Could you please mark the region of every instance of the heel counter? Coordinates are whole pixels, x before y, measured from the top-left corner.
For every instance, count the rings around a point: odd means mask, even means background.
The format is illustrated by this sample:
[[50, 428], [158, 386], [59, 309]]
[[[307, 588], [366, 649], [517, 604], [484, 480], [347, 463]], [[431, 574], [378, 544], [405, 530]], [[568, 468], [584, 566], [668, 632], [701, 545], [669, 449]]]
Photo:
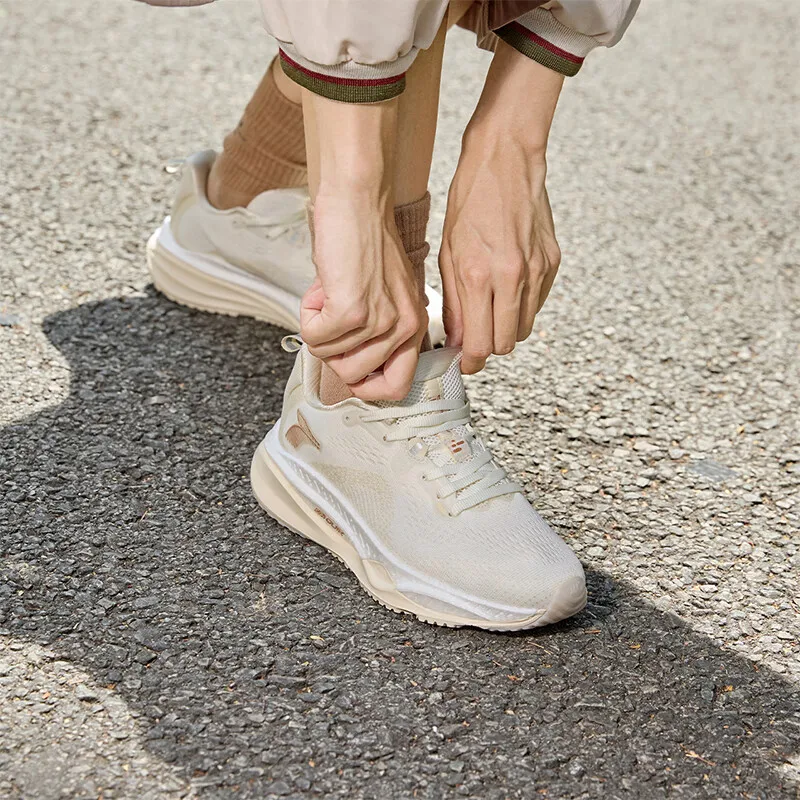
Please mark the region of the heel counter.
[[204, 151], [188, 158], [185, 163], [171, 209], [170, 229], [175, 240], [181, 247], [191, 251], [206, 253], [212, 253], [215, 249], [213, 244], [204, 231], [204, 221], [211, 210], [206, 199], [206, 184], [215, 155], [213, 151]]
[[195, 172], [193, 163], [187, 160], [182, 169], [177, 190], [175, 194], [171, 205], [170, 214], [172, 221], [173, 232], [178, 228], [183, 215], [187, 209], [196, 201]]

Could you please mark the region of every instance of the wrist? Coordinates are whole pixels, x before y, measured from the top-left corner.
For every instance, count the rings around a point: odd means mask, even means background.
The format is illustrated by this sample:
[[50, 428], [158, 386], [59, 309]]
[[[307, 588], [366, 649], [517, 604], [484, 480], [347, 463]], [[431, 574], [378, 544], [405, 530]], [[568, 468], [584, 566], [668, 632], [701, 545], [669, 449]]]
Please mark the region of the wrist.
[[332, 180], [320, 183], [314, 203], [314, 208], [334, 211], [337, 216], [347, 215], [354, 219], [387, 218], [393, 215], [393, 196], [392, 187], [381, 184], [362, 184], [347, 180], [340, 181]]
[[539, 164], [544, 168], [546, 164], [546, 157], [549, 129], [538, 130], [519, 124], [519, 120], [509, 119], [501, 115], [476, 116], [470, 120], [463, 135], [462, 152], [494, 153], [503, 158], [503, 150], [511, 149], [523, 153], [526, 159], [534, 165]]
[[563, 82], [563, 76], [526, 57], [502, 41], [498, 45], [479, 101], [465, 133], [465, 137], [491, 142], [497, 139], [512, 139], [513, 144], [521, 148], [531, 157], [538, 157], [544, 161], [549, 133]]
[[350, 170], [327, 170], [321, 171], [317, 194], [317, 199], [337, 200], [348, 205], [369, 206], [376, 208], [382, 208], [391, 202], [392, 186], [386, 171], [375, 171], [374, 164], [364, 168], [356, 167]]

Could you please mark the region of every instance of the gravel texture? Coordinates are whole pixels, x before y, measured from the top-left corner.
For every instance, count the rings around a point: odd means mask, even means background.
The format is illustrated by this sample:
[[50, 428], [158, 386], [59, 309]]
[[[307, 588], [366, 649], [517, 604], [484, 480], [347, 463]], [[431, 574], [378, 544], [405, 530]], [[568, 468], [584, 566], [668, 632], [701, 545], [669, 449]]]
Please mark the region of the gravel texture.
[[[540, 633], [513, 635], [433, 628], [376, 607], [337, 561], [269, 521], [250, 498], [247, 474], [252, 449], [279, 412], [281, 387], [292, 358], [278, 349], [279, 331], [251, 321], [213, 317], [179, 308], [151, 291], [144, 267], [143, 242], [165, 212], [175, 180], [162, 169], [169, 158], [220, 143], [272, 53], [251, 3], [230, 2], [187, 12], [148, 9], [126, 0], [0, 4], [1, 81], [0, 300], [0, 796], [12, 798], [452, 797], [501, 798], [788, 798], [800, 796], [799, 429], [797, 234], [800, 74], [796, 52], [800, 6], [733, 1], [650, 0], [618, 49], [591, 56], [583, 73], [568, 82], [552, 136], [549, 183], [565, 265], [532, 340], [469, 382], [479, 428], [588, 568], [591, 604], [578, 618]], [[488, 60], [459, 31], [449, 44], [433, 185], [433, 249], [460, 136]]]

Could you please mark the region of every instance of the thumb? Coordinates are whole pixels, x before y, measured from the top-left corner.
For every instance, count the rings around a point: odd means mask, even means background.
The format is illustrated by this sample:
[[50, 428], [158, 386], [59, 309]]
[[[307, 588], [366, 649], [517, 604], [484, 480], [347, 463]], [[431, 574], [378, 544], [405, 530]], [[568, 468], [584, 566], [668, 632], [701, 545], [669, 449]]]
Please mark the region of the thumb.
[[325, 303], [325, 293], [319, 278], [317, 276], [312, 284], [303, 296], [301, 300], [300, 316], [301, 332], [307, 329], [310, 323], [320, 315]]

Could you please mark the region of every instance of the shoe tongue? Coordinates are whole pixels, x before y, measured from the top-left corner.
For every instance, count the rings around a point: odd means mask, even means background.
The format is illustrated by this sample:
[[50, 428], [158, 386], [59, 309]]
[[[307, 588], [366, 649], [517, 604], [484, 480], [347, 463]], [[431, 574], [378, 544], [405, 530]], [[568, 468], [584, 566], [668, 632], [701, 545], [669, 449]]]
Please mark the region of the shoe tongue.
[[421, 402], [443, 399], [456, 399], [462, 402], [466, 402], [466, 395], [460, 371], [460, 350], [456, 348], [442, 348], [421, 353], [419, 359], [411, 389], [406, 398], [402, 401], [401, 405], [411, 405]]
[[[409, 405], [441, 399], [453, 399], [466, 403], [466, 395], [460, 369], [460, 350], [456, 348], [445, 348], [423, 352], [420, 356], [411, 391], [400, 405]], [[469, 432], [466, 427], [462, 425], [441, 433], [422, 438], [432, 448], [431, 457], [438, 465], [468, 461], [484, 448]], [[419, 418], [423, 418], [426, 414], [421, 414]]]
[[449, 347], [429, 350], [420, 353], [414, 377], [414, 383], [425, 381], [429, 379], [441, 377], [459, 358], [460, 351], [456, 348]]
[[305, 212], [306, 205], [308, 201], [308, 194], [306, 188], [279, 189], [266, 191], [258, 195], [248, 204], [247, 209], [258, 217], [270, 222], [280, 222], [289, 217]]

